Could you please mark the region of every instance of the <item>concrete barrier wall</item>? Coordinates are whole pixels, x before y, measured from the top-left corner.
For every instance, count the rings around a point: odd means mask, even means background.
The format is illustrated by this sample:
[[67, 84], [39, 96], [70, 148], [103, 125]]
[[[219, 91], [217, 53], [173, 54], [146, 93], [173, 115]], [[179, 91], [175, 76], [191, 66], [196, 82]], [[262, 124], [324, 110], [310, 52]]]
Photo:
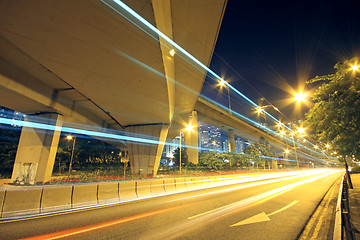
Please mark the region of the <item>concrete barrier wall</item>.
[[176, 188], [177, 191], [185, 191], [186, 189], [186, 179], [184, 178], [175, 178]]
[[164, 186], [166, 193], [171, 193], [176, 192], [176, 190], [175, 179], [164, 179]]
[[110, 202], [126, 201], [151, 196], [159, 196], [166, 193], [174, 193], [182, 191], [200, 189], [209, 182], [215, 183], [225, 176], [219, 177], [202, 177], [180, 178], [157, 179], [141, 181], [117, 182], [79, 185], [46, 187], [28, 190], [14, 190], [0, 191], [0, 207], [1, 213], [0, 217], [4, 218], [20, 216], [32, 214], [44, 213], [86, 206], [95, 206], [99, 204]]
[[187, 178], [186, 186], [188, 190], [193, 189], [197, 188], [196, 187], [196, 185], [195, 178]]
[[119, 182], [119, 187], [120, 201], [125, 201], [138, 198], [137, 197], [136, 190], [136, 182], [134, 181], [132, 182]]
[[56, 211], [60, 210], [71, 209], [72, 197], [73, 186], [63, 186], [65, 187], [44, 188], [41, 203], [41, 213], [48, 212]]
[[77, 207], [87, 205], [93, 205], [98, 204], [98, 195], [97, 197], [98, 189], [98, 185], [94, 185], [88, 184], [90, 185], [74, 185], [72, 207]]
[[3, 206], [5, 195], [5, 191], [0, 191], [0, 218], [1, 218]]
[[150, 181], [137, 181], [137, 185], [136, 189], [138, 198], [148, 197], [151, 196]]
[[115, 202], [120, 200], [119, 193], [119, 183], [115, 182], [117, 183], [106, 183], [98, 184], [98, 203], [100, 203]]
[[5, 196], [4, 204], [2, 213], [2, 217], [14, 217], [23, 215], [27, 215], [36, 214], [40, 213], [40, 206], [42, 194], [42, 189], [33, 189], [31, 190], [22, 190], [6, 191]]
[[194, 184], [194, 185], [198, 187], [203, 184], [201, 177], [195, 177], [193, 178]]
[[151, 191], [152, 195], [160, 195], [165, 193], [164, 182], [164, 180], [162, 179], [158, 179], [156, 180], [151, 180]]

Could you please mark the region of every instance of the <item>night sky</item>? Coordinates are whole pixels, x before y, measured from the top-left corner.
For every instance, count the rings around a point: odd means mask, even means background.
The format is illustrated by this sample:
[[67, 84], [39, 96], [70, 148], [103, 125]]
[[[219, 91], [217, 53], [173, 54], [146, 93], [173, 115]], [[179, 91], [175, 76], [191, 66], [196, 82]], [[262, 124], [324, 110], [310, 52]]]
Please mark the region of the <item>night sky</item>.
[[[322, 75], [334, 72], [333, 67], [336, 63], [356, 56], [360, 57], [360, 10], [355, 1], [289, 1], [285, 2], [267, 1], [257, 1], [229, 0], [224, 16], [210, 68], [219, 74], [231, 84], [255, 102], [264, 105], [268, 104], [267, 100], [276, 106], [290, 119], [304, 118], [304, 113], [309, 109], [303, 105], [301, 111], [294, 112], [295, 104], [284, 100], [293, 98], [293, 92], [304, 89], [308, 91], [316, 86], [305, 85], [306, 81], [318, 75]], [[214, 99], [214, 84], [207, 79], [204, 85], [203, 94], [209, 96]], [[262, 97], [266, 97], [266, 101], [260, 101]], [[226, 98], [218, 101], [225, 103]]]

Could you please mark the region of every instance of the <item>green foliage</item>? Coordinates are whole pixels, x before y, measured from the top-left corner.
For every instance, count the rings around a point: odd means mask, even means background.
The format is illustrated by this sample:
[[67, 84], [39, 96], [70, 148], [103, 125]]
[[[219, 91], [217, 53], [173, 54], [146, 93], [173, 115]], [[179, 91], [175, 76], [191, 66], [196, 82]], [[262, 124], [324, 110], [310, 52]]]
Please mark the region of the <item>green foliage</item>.
[[[180, 150], [181, 149], [177, 148], [173, 151], [173, 156], [174, 156], [172, 160], [174, 163], [174, 165], [179, 166], [180, 164]], [[188, 161], [187, 149], [186, 148], [182, 148], [181, 151], [181, 160], [182, 164], [187, 163]]]
[[[117, 148], [103, 141], [92, 138], [87, 138], [82, 136], [76, 138], [72, 168], [76, 170], [87, 169], [96, 172], [104, 166], [114, 166], [116, 170], [120, 168], [117, 167], [124, 165], [121, 162], [120, 150]], [[61, 173], [68, 170], [69, 165], [71, 156], [73, 140], [68, 140], [63, 135], [60, 139], [54, 167], [54, 172]]]
[[209, 168], [213, 170], [223, 170], [225, 163], [223, 157], [222, 159], [222, 154], [215, 154], [217, 153], [210, 151], [212, 152], [206, 153], [201, 153], [199, 157], [199, 162], [200, 164]]
[[318, 76], [308, 82], [310, 83], [324, 81], [324, 82], [315, 92], [312, 97], [315, 104], [306, 115], [306, 124], [310, 126], [317, 139], [323, 142], [331, 144], [334, 150], [345, 155], [355, 155], [357, 158], [360, 157], [360, 83], [359, 72], [351, 71], [351, 67], [359, 62], [357, 57], [352, 59], [335, 65], [336, 73], [323, 76]]
[[247, 146], [244, 151], [247, 154], [254, 160], [256, 161], [257, 168], [259, 164], [265, 168], [266, 165], [270, 166], [271, 162], [274, 161], [270, 158], [266, 158], [269, 157], [276, 157], [276, 153], [274, 149], [270, 146], [269, 142], [267, 141], [262, 137], [260, 137], [258, 142], [253, 143], [255, 144], [249, 145]]
[[241, 168], [248, 167], [250, 166], [249, 157], [243, 154], [235, 153], [222, 153], [209, 152], [205, 153], [200, 153], [199, 158], [199, 165], [200, 167], [204, 167], [210, 170], [224, 170], [232, 168]]
[[18, 143], [19, 141], [21, 128], [9, 127], [2, 125], [0, 125], [0, 173], [5, 177], [10, 177], [12, 172], [13, 166], [15, 160]]

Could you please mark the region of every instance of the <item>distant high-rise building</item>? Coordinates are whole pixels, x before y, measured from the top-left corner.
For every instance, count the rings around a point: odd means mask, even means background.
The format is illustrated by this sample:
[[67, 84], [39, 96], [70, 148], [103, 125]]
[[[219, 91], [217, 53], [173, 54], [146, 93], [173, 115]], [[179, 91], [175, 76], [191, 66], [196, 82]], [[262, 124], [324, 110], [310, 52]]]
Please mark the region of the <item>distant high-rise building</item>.
[[228, 139], [224, 139], [226, 140], [223, 140], [222, 145], [222, 151], [225, 152], [229, 152], [229, 146]]
[[164, 149], [165, 155], [167, 158], [171, 158], [173, 157], [173, 153], [175, 149], [179, 148], [180, 138], [180, 134], [174, 138], [170, 143], [165, 144]]
[[245, 145], [244, 147], [245, 143], [244, 140], [240, 138], [235, 138], [235, 149], [237, 153], [244, 153]]

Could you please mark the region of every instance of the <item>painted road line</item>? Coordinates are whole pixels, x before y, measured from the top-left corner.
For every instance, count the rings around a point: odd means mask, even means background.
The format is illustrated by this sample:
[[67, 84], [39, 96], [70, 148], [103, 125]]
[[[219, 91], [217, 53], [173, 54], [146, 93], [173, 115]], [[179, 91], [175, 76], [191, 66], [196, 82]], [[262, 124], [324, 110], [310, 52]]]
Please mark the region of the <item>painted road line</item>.
[[286, 206], [280, 209], [269, 214], [267, 215], [270, 216], [276, 214], [285, 210], [293, 206], [299, 202], [299, 201], [296, 200], [292, 202]]
[[249, 224], [263, 222], [272, 220], [268, 217], [270, 216], [281, 212], [295, 205], [295, 204], [299, 202], [296, 200], [292, 202], [284, 207], [269, 214], [267, 214], [264, 212], [261, 213], [246, 219], [239, 222], [228, 227], [231, 227], [245, 225]]
[[185, 205], [181, 205], [152, 211], [132, 216], [114, 220], [98, 224], [96, 224], [88, 226], [65, 230], [53, 233], [36, 236], [20, 239], [23, 240], [50, 240], [59, 239], [67, 237], [92, 231], [124, 223], [140, 219], [158, 214], [160, 214], [166, 212], [186, 206], [191, 205], [189, 204], [183, 204]]
[[235, 209], [239, 209], [264, 202], [265, 199], [269, 200], [269, 199], [273, 198], [294, 188], [303, 184], [313, 182], [321, 178], [334, 174], [334, 172], [329, 172], [331, 173], [322, 174], [319, 176], [317, 176], [294, 183], [260, 194], [244, 199], [240, 201], [236, 202], [217, 208], [207, 211], [187, 218], [189, 219], [189, 220], [207, 215], [211, 214], [213, 213], [217, 215], [220, 214], [224, 214], [225, 211], [234, 211]]

